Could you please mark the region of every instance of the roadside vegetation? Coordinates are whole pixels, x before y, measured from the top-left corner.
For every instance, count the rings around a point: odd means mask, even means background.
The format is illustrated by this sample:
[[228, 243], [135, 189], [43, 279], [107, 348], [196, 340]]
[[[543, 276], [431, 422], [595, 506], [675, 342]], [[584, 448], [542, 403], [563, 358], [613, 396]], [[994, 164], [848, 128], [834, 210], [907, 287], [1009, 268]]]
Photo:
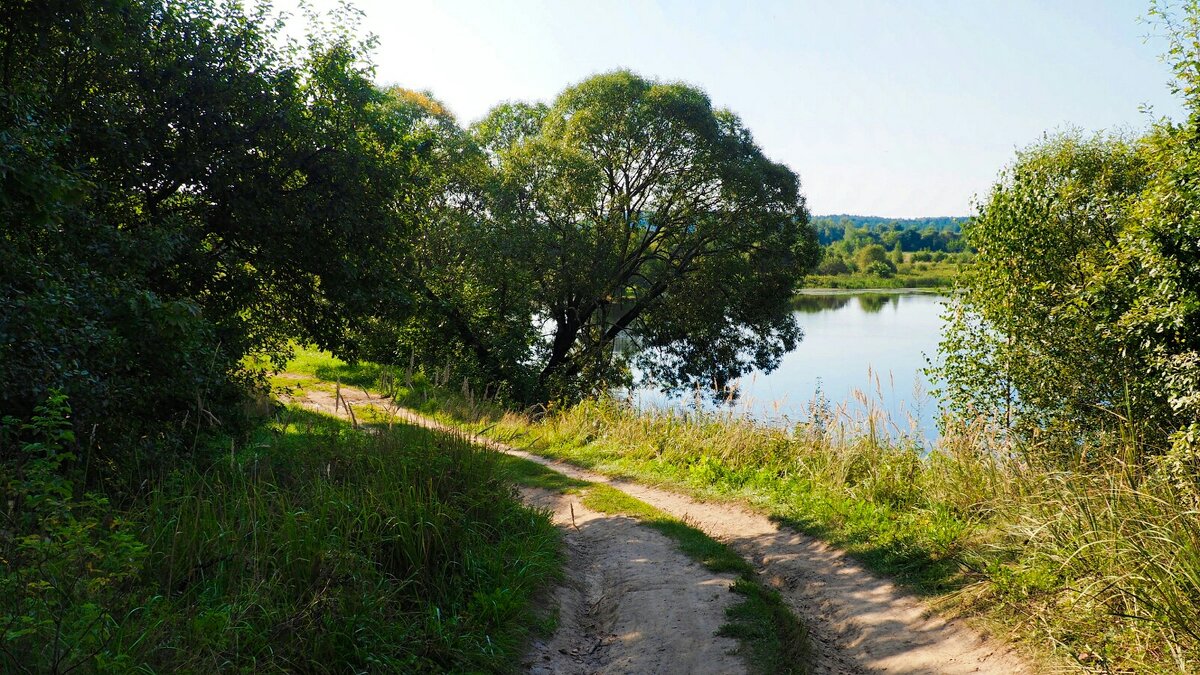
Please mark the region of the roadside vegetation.
[[[930, 448], [878, 414], [850, 419], [833, 403], [815, 401], [806, 417], [778, 427], [758, 424], [718, 412], [637, 410], [613, 398], [561, 399], [530, 407], [492, 396], [451, 375], [451, 366], [387, 369], [397, 402], [550, 457], [561, 458], [611, 475], [671, 486], [704, 496], [744, 501], [801, 530], [822, 536], [934, 601], [992, 620], [1033, 648], [1096, 672], [1194, 672], [1200, 668], [1200, 346], [1200, 234], [1197, 230], [1200, 116], [1200, 9], [1175, 14], [1151, 8], [1173, 40], [1168, 58], [1190, 117], [1178, 123], [1162, 121], [1142, 136], [1064, 131], [1021, 150], [981, 201], [962, 235], [974, 258], [960, 277], [947, 314], [939, 374], [946, 408], [941, 439]], [[859, 253], [887, 256], [880, 244], [868, 244]]]
[[[158, 670], [491, 671], [512, 668], [524, 637], [542, 623], [530, 607], [534, 592], [557, 574], [556, 537], [545, 515], [520, 505], [501, 461], [459, 439], [394, 425], [369, 435], [270, 401], [272, 376], [304, 349], [292, 367], [310, 378], [374, 388], [404, 406], [598, 470], [748, 503], [845, 548], [918, 592], [995, 619], [1033, 645], [1095, 671], [1200, 671], [1200, 39], [1200, 5], [1150, 7], [1188, 117], [1135, 134], [1056, 133], [1018, 153], [968, 221], [813, 223], [796, 173], [771, 159], [734, 112], [716, 107], [700, 88], [615, 70], [569, 86], [549, 103], [504, 103], [466, 127], [430, 94], [379, 85], [352, 9], [287, 30], [266, 5], [223, 0], [64, 0], [0, 3], [0, 568], [0, 670], [41, 672]], [[875, 416], [851, 420], [819, 401], [806, 419], [772, 428], [718, 414], [637, 411], [609, 396], [639, 373], [643, 385], [725, 399], [738, 376], [773, 368], [800, 343], [795, 294], [812, 272], [820, 285], [956, 284], [943, 344], [944, 436], [931, 450]], [[726, 555], [683, 525], [658, 524], [702, 558]], [[659, 518], [598, 489], [596, 507]]]
[[[610, 486], [572, 478], [530, 460], [494, 452], [493, 460], [505, 469], [505, 478], [518, 485], [578, 496], [584, 506], [601, 513], [631, 517], [673, 540], [681, 551], [715, 573], [731, 572], [740, 576], [731, 591], [742, 597], [727, 612], [728, 620], [720, 633], [737, 639], [752, 673], [807, 673], [811, 665], [808, 635], [803, 625], [784, 604], [778, 593], [762, 584], [749, 563], [727, 546], [686, 522]], [[306, 390], [340, 391], [342, 387], [354, 387], [375, 395], [374, 403], [361, 403], [355, 408], [357, 419], [371, 420], [379, 428], [395, 424], [396, 405], [403, 402], [412, 403], [415, 392], [440, 392], [446, 402], [460, 399], [425, 384], [425, 377], [366, 362], [349, 364], [313, 349], [300, 349], [288, 368], [274, 379], [279, 391], [288, 396], [302, 396]], [[464, 428], [460, 421], [441, 415], [430, 415], [436, 419], [451, 421], [453, 427]], [[475, 434], [450, 435], [461, 441], [471, 440]], [[437, 410], [437, 406], [424, 405], [425, 410]], [[481, 406], [491, 407], [493, 403], [480, 401]]]
[[69, 406], [56, 396], [27, 424], [8, 419], [2, 430], [6, 449], [20, 435], [20, 465], [6, 464], [0, 478], [7, 487], [7, 524], [23, 536], [0, 538], [1, 671], [14, 673], [167, 671], [210, 672], [230, 670], [336, 672], [378, 670], [413, 672], [509, 671], [520, 658], [529, 632], [550, 627], [533, 610], [532, 595], [556, 578], [560, 567], [559, 538], [547, 515], [520, 504], [494, 454], [463, 440], [404, 425], [365, 434], [336, 419], [295, 408], [284, 409], [242, 441], [224, 440], [212, 449], [222, 457], [203, 467], [181, 466], [143, 486], [138, 497], [116, 506], [99, 493], [78, 488]]
[[[620, 71], [598, 75], [566, 89], [552, 104], [505, 103], [468, 129], [428, 94], [375, 85], [371, 53], [352, 9], [285, 27], [266, 4], [216, 0], [67, 0], [0, 3], [0, 484], [0, 669], [6, 672], [293, 671], [497, 672], [519, 665], [524, 638], [539, 625], [531, 598], [558, 574], [557, 537], [546, 515], [522, 507], [497, 459], [459, 440], [393, 425], [367, 436], [298, 410], [276, 411], [270, 399], [270, 373], [288, 363], [295, 344], [316, 344], [348, 358], [447, 364], [441, 381], [463, 381], [516, 403], [584, 398], [626, 377], [612, 347], [622, 330], [635, 329], [655, 343], [656, 378], [669, 388], [771, 366], [799, 339], [789, 308], [792, 290], [815, 261], [818, 250], [796, 174], [766, 157], [734, 113], [713, 107], [703, 90]], [[777, 599], [755, 587], [753, 617], [784, 618]], [[534, 316], [555, 324], [556, 340], [544, 342]], [[759, 630], [752, 618], [735, 622], [744, 636]], [[684, 312], [698, 292], [714, 302]], [[790, 654], [802, 644], [790, 639], [775, 651]]]
[[[678, 489], [702, 498], [743, 502], [798, 530], [823, 538], [944, 608], [992, 622], [996, 630], [1036, 652], [1096, 672], [1193, 672], [1200, 664], [1197, 594], [1200, 590], [1200, 518], [1192, 498], [1165, 473], [1126, 463], [1130, 446], [1090, 444], [1079, 449], [1092, 462], [1061, 465], [1012, 448], [977, 424], [951, 424], [931, 450], [917, 438], [904, 438], [892, 421], [877, 413], [853, 417], [824, 403], [815, 404], [806, 420], [787, 426], [757, 424], [727, 413], [636, 410], [623, 400], [603, 399], [548, 410], [516, 411], [427, 376], [382, 368], [384, 382], [408, 382], [393, 389], [394, 401], [447, 423], [550, 458], [561, 459], [607, 475]], [[363, 370], [311, 352], [300, 360], [334, 377]]]

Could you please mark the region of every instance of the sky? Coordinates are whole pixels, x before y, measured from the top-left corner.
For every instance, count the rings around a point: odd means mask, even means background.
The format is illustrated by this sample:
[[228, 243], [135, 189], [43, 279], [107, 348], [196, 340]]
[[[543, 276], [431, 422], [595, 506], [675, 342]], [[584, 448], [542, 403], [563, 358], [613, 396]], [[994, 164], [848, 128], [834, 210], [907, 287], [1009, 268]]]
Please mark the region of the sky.
[[[975, 196], [984, 194], [1016, 151], [1047, 134], [1067, 129], [1140, 131], [1160, 117], [1182, 118], [1181, 107], [1169, 90], [1170, 68], [1158, 58], [1166, 48], [1157, 28], [1143, 21], [1148, 5], [1140, 0], [961, 0], [738, 2], [388, 0], [356, 0], [365, 17], [360, 29], [377, 35], [377, 81], [431, 92], [467, 125], [504, 100], [552, 101], [557, 93], [593, 74], [624, 68], [655, 79], [685, 82], [705, 90], [715, 105], [736, 112], [768, 156], [798, 172], [811, 212], [905, 217], [970, 215]], [[315, 9], [336, 8], [336, 0], [308, 0]], [[287, 10], [297, 0], [280, 0], [275, 7]]]

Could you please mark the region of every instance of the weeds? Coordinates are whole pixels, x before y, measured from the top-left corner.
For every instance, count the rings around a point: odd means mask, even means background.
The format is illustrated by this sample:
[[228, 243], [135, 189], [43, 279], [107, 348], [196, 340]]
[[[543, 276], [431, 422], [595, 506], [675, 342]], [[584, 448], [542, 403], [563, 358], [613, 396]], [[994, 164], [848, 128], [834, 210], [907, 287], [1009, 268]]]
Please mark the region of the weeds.
[[[574, 407], [528, 414], [433, 387], [418, 376], [416, 388], [400, 393], [399, 402], [466, 429], [613, 476], [655, 484], [668, 484], [706, 498], [740, 500], [768, 513], [781, 522], [834, 543], [931, 600], [967, 613], [984, 615], [1038, 650], [1052, 652], [1094, 672], [1194, 672], [1200, 669], [1200, 523], [1193, 486], [1171, 471], [1114, 460], [1095, 460], [1068, 471], [1039, 465], [991, 428], [961, 421], [949, 425], [937, 446], [926, 451], [916, 441], [882, 431], [896, 427], [876, 410], [851, 418], [846, 407], [815, 406], [809, 419], [787, 426], [766, 426], [723, 413], [635, 409], [619, 400], [586, 401]], [[1085, 456], [1119, 458], [1137, 455], [1124, 448], [1086, 448]]]
[[63, 474], [56, 466], [48, 473], [38, 468], [69, 440], [28, 429], [22, 430], [32, 458], [22, 465], [4, 464], [8, 485], [32, 485], [9, 509], [9, 519], [36, 519], [36, 523], [0, 533], [3, 647], [0, 670], [45, 672], [154, 670], [200, 672], [232, 670], [336, 672], [389, 671], [397, 672], [512, 671], [527, 633], [539, 623], [529, 604], [535, 591], [558, 574], [558, 537], [546, 514], [520, 505], [492, 454], [463, 441], [405, 425], [372, 434], [353, 433], [338, 420], [290, 408], [243, 446], [205, 467], [182, 467], [148, 490], [144, 499], [119, 512], [91, 497], [79, 498], [41, 483]]

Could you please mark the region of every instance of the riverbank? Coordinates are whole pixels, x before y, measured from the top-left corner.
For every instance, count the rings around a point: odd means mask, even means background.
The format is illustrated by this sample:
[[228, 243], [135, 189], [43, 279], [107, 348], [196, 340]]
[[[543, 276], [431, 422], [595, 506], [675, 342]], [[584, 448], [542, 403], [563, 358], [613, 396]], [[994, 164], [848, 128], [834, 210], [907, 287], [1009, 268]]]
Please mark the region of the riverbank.
[[[914, 289], [935, 289], [943, 291], [951, 290], [964, 269], [965, 263], [948, 261], [936, 262], [909, 262], [897, 264], [895, 273], [886, 277], [858, 272], [838, 274], [812, 274], [805, 277], [804, 289], [837, 289], [868, 290], [891, 289], [895, 290]], [[912, 254], [906, 254], [911, 258]]]
[[[1194, 505], [1184, 504], [1162, 476], [1137, 472], [1116, 462], [1077, 471], [1050, 470], [998, 451], [992, 440], [970, 428], [952, 429], [929, 454], [878, 433], [880, 421], [862, 420], [856, 428], [836, 419], [817, 419], [790, 429], [771, 428], [726, 416], [671, 412], [639, 412], [612, 401], [588, 402], [572, 408], [531, 415], [515, 413], [465, 392], [451, 392], [416, 373], [400, 373], [366, 365], [351, 367], [309, 356], [305, 367], [343, 380], [389, 379], [398, 402], [464, 428], [607, 475], [683, 491], [699, 498], [733, 501], [847, 550], [869, 568], [889, 575], [900, 584], [936, 604], [989, 623], [997, 633], [1087, 671], [1188, 672], [1200, 668], [1200, 641], [1194, 599], [1200, 559], [1200, 530]], [[1111, 450], [1096, 456], [1122, 456]]]
[[[477, 442], [513, 460], [514, 477], [529, 489], [558, 491], [579, 499], [563, 534], [569, 548], [586, 538], [588, 508], [630, 516], [676, 540], [683, 551], [714, 571], [723, 568], [744, 575], [731, 589], [747, 598], [727, 611], [731, 624], [720, 631], [742, 639], [756, 671], [780, 673], [799, 668], [823, 675], [855, 675], [882, 671], [1012, 675], [1039, 671], [1017, 649], [962, 622], [950, 621], [921, 601], [870, 572], [837, 549], [735, 503], [692, 499], [681, 494], [624, 481], [531, 454], [477, 435]], [[654, 659], [688, 638], [676, 631], [679, 613], [689, 607], [688, 624], [712, 608], [682, 590], [669, 600], [664, 597], [651, 622], [633, 620], [634, 629], [602, 640], [588, 640], [598, 622], [610, 622], [609, 608], [621, 613], [639, 606], [644, 584], [637, 579], [620, 580], [625, 561], [608, 555], [645, 541], [645, 534], [624, 532], [618, 541], [592, 540], [599, 548], [588, 565], [569, 567], [563, 590], [570, 596], [593, 575], [596, 561], [606, 566], [607, 588], [620, 588], [621, 601], [611, 608], [612, 594], [599, 593], [585, 622], [561, 623], [550, 643], [585, 644], [587, 650], [571, 650], [555, 664], [568, 672], [591, 672], [611, 662], [612, 651], [623, 662], [633, 659], [648, 667], [620, 668], [637, 672], [712, 672], [712, 668], [687, 666], [696, 651], [712, 646], [704, 644], [665, 662]], [[292, 371], [278, 378], [288, 387], [284, 396], [327, 413], [335, 412], [348, 418], [397, 421], [456, 433], [458, 429], [409, 410], [376, 389], [373, 393], [347, 381], [362, 382], [372, 364], [341, 368], [328, 360], [305, 357], [306, 366], [318, 365], [322, 372], [346, 375], [339, 383], [323, 381], [293, 364]], [[648, 580], [654, 590], [665, 587], [682, 569], [657, 569]], [[810, 641], [803, 638], [786, 608], [793, 609], [805, 628], [812, 626]], [[662, 556], [639, 549], [634, 555], [641, 567]], [[734, 672], [734, 668], [717, 666], [716, 672]], [[778, 592], [760, 588], [765, 580]], [[814, 659], [804, 656], [810, 643]], [[390, 382], [385, 368], [381, 383]], [[337, 412], [335, 399], [344, 403]], [[567, 667], [586, 663], [583, 669]]]

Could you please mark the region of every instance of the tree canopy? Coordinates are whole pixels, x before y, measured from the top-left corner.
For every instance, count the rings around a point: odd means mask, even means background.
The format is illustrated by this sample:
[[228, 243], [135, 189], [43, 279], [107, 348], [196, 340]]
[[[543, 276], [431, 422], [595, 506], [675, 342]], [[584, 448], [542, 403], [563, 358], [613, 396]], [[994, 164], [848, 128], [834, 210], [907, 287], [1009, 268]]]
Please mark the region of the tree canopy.
[[992, 420], [1055, 462], [1078, 462], [1089, 441], [1121, 440], [1141, 453], [1140, 459], [1166, 462], [1178, 482], [1200, 500], [1200, 317], [1200, 193], [1200, 158], [1196, 151], [1200, 128], [1200, 56], [1197, 52], [1200, 15], [1193, 7], [1178, 17], [1155, 6], [1152, 13], [1166, 29], [1172, 45], [1168, 58], [1190, 116], [1182, 123], [1161, 121], [1143, 138], [1070, 132], [1052, 136], [1020, 153], [979, 206], [979, 214], [965, 228], [966, 239], [979, 252], [953, 305], [943, 346], [949, 398], [957, 413]]
[[53, 390], [65, 391], [99, 447], [112, 447], [119, 437], [155, 442], [180, 425], [230, 424], [237, 416], [246, 354], [284, 357], [292, 338], [346, 350], [348, 330], [385, 300], [391, 307], [408, 303], [395, 262], [407, 256], [405, 194], [412, 184], [408, 159], [414, 152], [390, 117], [379, 114], [383, 97], [373, 84], [362, 46], [337, 31], [313, 33], [305, 44], [285, 44], [263, 10], [247, 14], [239, 3], [211, 0], [183, 3], [66, 0], [52, 3], [4, 3], [0, 27], [0, 182], [4, 188], [0, 200], [0, 409], [26, 415]]
[[[506, 382], [520, 399], [573, 398], [627, 381], [629, 358], [619, 345], [636, 343], [637, 363], [650, 381], [672, 390], [699, 385], [719, 387], [753, 367], [771, 369], [800, 337], [787, 305], [795, 286], [819, 255], [795, 173], [767, 159], [733, 113], [713, 108], [704, 92], [686, 85], [655, 82], [621, 71], [593, 77], [564, 91], [550, 106], [511, 104], [500, 105], [470, 130], [476, 149], [465, 149], [455, 159], [473, 176], [424, 223], [423, 237], [445, 243], [418, 275], [430, 307], [454, 336], [458, 348], [441, 342], [440, 351], [470, 356], [486, 378]], [[430, 351], [427, 340], [409, 348]], [[449, 234], [467, 227], [470, 235]]]

